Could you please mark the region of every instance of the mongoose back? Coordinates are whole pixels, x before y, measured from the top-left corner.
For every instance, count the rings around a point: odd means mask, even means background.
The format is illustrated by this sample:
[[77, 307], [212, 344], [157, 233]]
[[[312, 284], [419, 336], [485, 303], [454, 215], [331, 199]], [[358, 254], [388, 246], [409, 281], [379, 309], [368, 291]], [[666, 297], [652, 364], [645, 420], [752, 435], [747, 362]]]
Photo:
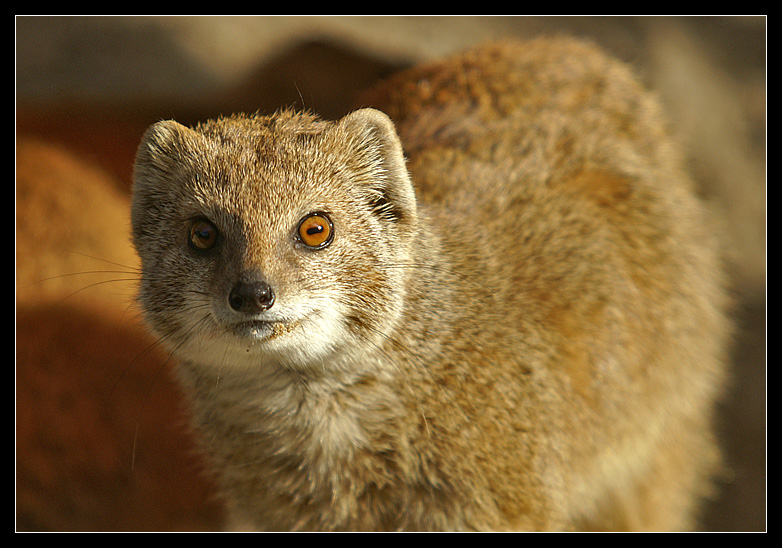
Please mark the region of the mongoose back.
[[712, 408], [724, 382], [723, 354], [728, 328], [718, 245], [657, 105], [625, 68], [590, 46], [569, 39], [539, 39], [528, 42], [492, 44], [395, 76], [369, 94], [373, 105], [332, 121], [286, 109], [272, 115], [232, 115], [189, 127], [163, 120], [148, 129], [138, 150], [132, 210], [133, 238], [143, 264], [139, 298], [152, 331], [177, 355], [179, 377], [192, 398], [194, 422], [221, 485], [232, 528], [243, 530], [678, 530], [694, 528], [699, 500], [710, 492], [710, 478], [721, 464], [712, 426]]

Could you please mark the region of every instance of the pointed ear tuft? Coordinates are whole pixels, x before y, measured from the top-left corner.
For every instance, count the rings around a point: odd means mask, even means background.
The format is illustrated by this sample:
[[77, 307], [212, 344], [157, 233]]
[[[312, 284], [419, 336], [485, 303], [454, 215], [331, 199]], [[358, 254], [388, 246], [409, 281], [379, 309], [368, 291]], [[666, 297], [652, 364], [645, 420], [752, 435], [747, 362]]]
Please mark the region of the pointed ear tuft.
[[347, 115], [338, 122], [338, 128], [345, 132], [346, 140], [354, 157], [353, 164], [366, 182], [373, 207], [383, 218], [390, 219], [411, 229], [415, 224], [417, 218], [416, 197], [406, 166], [402, 145], [392, 121], [387, 115], [375, 109], [365, 108]]
[[169, 170], [186, 148], [187, 141], [192, 140], [193, 131], [173, 120], [164, 120], [154, 124], [145, 131], [137, 151], [135, 164], [136, 172], [154, 169], [165, 171]]
[[145, 131], [137, 151], [134, 167], [131, 212], [134, 240], [146, 230], [143, 226], [159, 211], [170, 198], [172, 190], [176, 185], [177, 175], [182, 169], [182, 163], [189, 150], [195, 150], [193, 141], [198, 135], [192, 130], [174, 121], [162, 121], [154, 124]]
[[146, 200], [154, 201], [166, 194], [187, 161], [193, 150], [199, 150], [196, 141], [198, 134], [194, 131], [172, 120], [156, 122], [146, 130], [137, 149], [133, 175], [133, 193], [134, 201]]

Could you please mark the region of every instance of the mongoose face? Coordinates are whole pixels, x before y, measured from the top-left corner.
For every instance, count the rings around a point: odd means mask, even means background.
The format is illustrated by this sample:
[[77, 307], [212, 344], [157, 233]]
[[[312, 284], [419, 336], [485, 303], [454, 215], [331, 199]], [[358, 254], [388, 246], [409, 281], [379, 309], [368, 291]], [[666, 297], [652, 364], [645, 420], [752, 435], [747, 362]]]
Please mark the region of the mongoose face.
[[403, 290], [404, 269], [380, 268], [384, 265], [405, 263], [405, 241], [411, 237], [416, 216], [407, 174], [392, 164], [402, 152], [381, 115], [374, 111], [334, 125], [286, 113], [270, 117], [231, 117], [189, 129], [174, 122], [160, 122], [148, 130], [138, 153], [133, 208], [133, 235], [144, 266], [140, 297], [150, 325], [182, 357], [209, 364], [255, 363], [259, 354], [296, 368], [319, 362], [336, 353], [344, 356], [355, 345], [370, 344], [393, 326], [398, 316]]

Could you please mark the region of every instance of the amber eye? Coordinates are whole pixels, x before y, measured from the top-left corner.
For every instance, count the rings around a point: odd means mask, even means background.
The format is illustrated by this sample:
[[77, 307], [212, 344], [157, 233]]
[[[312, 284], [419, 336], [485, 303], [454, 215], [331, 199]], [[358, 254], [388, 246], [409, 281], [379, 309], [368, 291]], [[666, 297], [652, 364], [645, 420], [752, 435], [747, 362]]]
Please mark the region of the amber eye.
[[189, 238], [190, 245], [198, 250], [206, 250], [211, 248], [215, 245], [218, 235], [218, 230], [213, 224], [206, 220], [200, 219], [194, 221], [190, 227]]
[[298, 237], [300, 241], [310, 248], [315, 249], [321, 249], [330, 244], [333, 237], [333, 226], [329, 218], [324, 213], [312, 213], [304, 218], [299, 224], [298, 229]]

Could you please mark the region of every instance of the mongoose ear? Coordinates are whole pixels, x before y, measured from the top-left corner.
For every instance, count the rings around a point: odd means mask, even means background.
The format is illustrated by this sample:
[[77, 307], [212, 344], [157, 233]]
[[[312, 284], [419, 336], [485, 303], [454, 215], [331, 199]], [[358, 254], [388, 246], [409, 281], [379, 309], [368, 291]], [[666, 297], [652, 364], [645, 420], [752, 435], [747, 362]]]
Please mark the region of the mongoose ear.
[[195, 132], [173, 120], [164, 120], [154, 124], [146, 130], [139, 145], [136, 156], [134, 178], [138, 182], [140, 175], [149, 174], [153, 171], [169, 173], [181, 159], [181, 155], [187, 148], [187, 142], [193, 139]]
[[174, 121], [160, 121], [149, 127], [144, 134], [138, 147], [134, 167], [131, 212], [134, 240], [146, 230], [142, 225], [149, 223], [152, 212], [158, 211], [162, 204], [167, 202], [176, 183], [177, 173], [181, 172], [181, 164], [188, 149], [195, 150], [186, 143], [196, 138], [195, 132]]
[[387, 115], [375, 109], [365, 108], [347, 115], [338, 121], [338, 126], [344, 133], [352, 158], [351, 163], [362, 182], [366, 183], [368, 195], [376, 212], [385, 219], [390, 219], [402, 225], [409, 225], [411, 229], [417, 220], [416, 198], [406, 165], [402, 145], [392, 121]]

